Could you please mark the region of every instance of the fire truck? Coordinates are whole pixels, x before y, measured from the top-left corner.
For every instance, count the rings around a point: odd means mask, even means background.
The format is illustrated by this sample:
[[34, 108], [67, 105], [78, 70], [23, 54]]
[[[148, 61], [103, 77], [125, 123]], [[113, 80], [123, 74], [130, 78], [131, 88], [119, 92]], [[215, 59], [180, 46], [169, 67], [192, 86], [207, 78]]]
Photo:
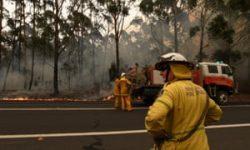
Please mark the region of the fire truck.
[[[193, 79], [192, 77], [193, 82], [203, 87], [207, 92], [210, 97], [215, 100], [218, 104], [223, 105], [227, 104], [229, 100], [229, 96], [233, 94], [234, 92], [234, 80], [232, 68], [229, 65], [222, 62], [201, 62], [195, 65], [195, 69], [193, 71]], [[132, 92], [132, 97], [137, 99], [141, 99], [146, 105], [150, 105], [153, 103], [159, 92], [162, 89], [164, 82], [163, 78], [160, 76], [160, 72], [156, 70], [151, 67], [151, 68], [146, 69], [148, 73], [146, 75], [148, 79], [148, 82], [141, 86], [133, 89]]]

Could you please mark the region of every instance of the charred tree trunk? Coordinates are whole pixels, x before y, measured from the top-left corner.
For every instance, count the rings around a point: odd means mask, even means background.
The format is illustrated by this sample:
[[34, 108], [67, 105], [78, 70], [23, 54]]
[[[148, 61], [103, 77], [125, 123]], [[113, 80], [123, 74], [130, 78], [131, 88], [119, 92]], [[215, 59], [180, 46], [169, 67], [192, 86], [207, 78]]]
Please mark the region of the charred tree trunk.
[[59, 94], [58, 83], [58, 68], [59, 52], [59, 7], [58, 0], [55, 0], [55, 26], [54, 43], [54, 83], [53, 81], [54, 89], [54, 93], [55, 95]]
[[[29, 90], [33, 89], [32, 88], [34, 75], [34, 63], [35, 51], [36, 47], [35, 44], [32, 44], [32, 51], [31, 49], [32, 56], [31, 69], [31, 73], [29, 85]], [[36, 16], [36, 1], [33, 1], [33, 35], [32, 37], [34, 37], [31, 39], [36, 41], [36, 22], [35, 24]], [[35, 43], [34, 41], [33, 43]]]
[[1, 68], [2, 57], [3, 45], [2, 46], [3, 38], [2, 31], [3, 27], [2, 25], [3, 15], [3, 8], [4, 10], [3, 4], [3, 0], [0, 0], [0, 70]]
[[176, 51], [174, 52], [178, 52], [178, 35], [177, 20], [177, 9], [176, 2], [174, 2], [173, 6], [174, 20], [174, 35], [175, 39], [174, 40], [175, 46], [174, 50]]
[[199, 57], [198, 62], [204, 61], [203, 60], [203, 52], [204, 38], [205, 27], [206, 21], [205, 23], [206, 19], [206, 14], [207, 10], [206, 8], [202, 8], [200, 16], [200, 26], [201, 30], [200, 39], [199, 54]]
[[12, 62], [14, 58], [15, 52], [15, 43], [16, 45], [15, 35], [13, 35], [13, 38], [12, 47], [13, 45], [12, 50], [12, 54], [10, 59], [8, 65], [5, 76], [4, 81], [3, 88], [2, 86], [2, 91], [5, 91], [6, 89], [7, 80], [8, 76], [11, 66]]
[[22, 43], [21, 45], [23, 50], [23, 54], [22, 57], [23, 57], [21, 61], [23, 61], [24, 65], [23, 69], [24, 79], [24, 89], [27, 89], [27, 66], [26, 51], [26, 29], [25, 25], [26, 23], [26, 19], [25, 8], [26, 8], [24, 0], [22, 0], [21, 3], [22, 13], [21, 18], [22, 26], [21, 31], [23, 39]]
[[117, 20], [115, 17], [114, 21], [115, 29], [115, 38], [116, 52], [116, 74], [118, 75], [120, 71], [120, 66], [119, 51], [119, 31], [117, 27]]

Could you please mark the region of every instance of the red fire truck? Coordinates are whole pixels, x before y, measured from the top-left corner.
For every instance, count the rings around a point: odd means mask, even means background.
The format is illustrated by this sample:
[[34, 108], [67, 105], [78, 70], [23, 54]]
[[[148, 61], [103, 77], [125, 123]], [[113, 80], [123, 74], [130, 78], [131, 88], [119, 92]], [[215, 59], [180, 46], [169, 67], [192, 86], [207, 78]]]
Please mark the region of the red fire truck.
[[[196, 65], [194, 70], [193, 73], [193, 82], [203, 87], [207, 92], [210, 97], [214, 99], [217, 103], [221, 105], [225, 105], [229, 100], [229, 95], [233, 94], [234, 90], [234, 79], [232, 69], [230, 66], [224, 63], [220, 62], [201, 62]], [[163, 78], [160, 76], [160, 72], [151, 68], [152, 69], [148, 69], [148, 82], [144, 85], [134, 89], [132, 92], [132, 96], [135, 98], [139, 98], [142, 99], [145, 104], [150, 105], [153, 103], [159, 92], [163, 86], [164, 82]]]

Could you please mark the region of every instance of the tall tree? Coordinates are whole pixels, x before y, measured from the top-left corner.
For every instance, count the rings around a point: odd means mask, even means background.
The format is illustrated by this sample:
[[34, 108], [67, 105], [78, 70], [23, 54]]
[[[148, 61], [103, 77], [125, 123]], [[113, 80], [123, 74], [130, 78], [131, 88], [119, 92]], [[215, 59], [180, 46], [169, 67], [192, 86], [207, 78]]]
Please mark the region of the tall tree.
[[3, 45], [2, 46], [3, 38], [2, 31], [3, 27], [3, 8], [4, 10], [3, 2], [5, 1], [1, 0], [0, 1], [0, 68], [1, 66], [2, 57]]
[[204, 47], [204, 37], [206, 33], [206, 28], [205, 28], [213, 15], [221, 9], [222, 5], [224, 5], [224, 1], [222, 0], [188, 0], [188, 6], [191, 11], [190, 14], [196, 18], [198, 21], [199, 19], [199, 25], [195, 26], [190, 29], [190, 37], [192, 38], [198, 31], [199, 33], [200, 39], [199, 48], [199, 52], [197, 56], [198, 58], [198, 62], [200, 62], [204, 59], [205, 55], [203, 51]]
[[120, 62], [119, 45], [120, 37], [121, 37], [123, 29], [124, 29], [124, 24], [125, 18], [129, 15], [129, 11], [130, 9], [133, 5], [136, 0], [105, 0], [107, 1], [101, 0], [97, 0], [98, 3], [104, 7], [104, 9], [107, 13], [106, 14], [110, 16], [111, 16], [114, 29], [116, 52], [116, 68], [117, 75], [120, 71]]
[[234, 62], [238, 59], [240, 59], [240, 56], [238, 52], [235, 53], [232, 49], [233, 38], [234, 32], [233, 28], [231, 27], [222, 15], [217, 15], [209, 24], [208, 29], [209, 37], [216, 40], [221, 39], [224, 43], [222, 49], [217, 50], [214, 55], [214, 58], [217, 59], [223, 60], [225, 62], [229, 64], [233, 64], [231, 63]]
[[158, 19], [172, 22], [174, 27], [174, 51], [177, 52], [178, 52], [178, 25], [177, 18], [184, 8], [184, 6], [186, 3], [186, 1], [184, 0], [142, 0], [140, 4], [140, 9], [144, 14], [148, 16], [151, 15], [158, 17]]
[[54, 34], [54, 85], [53, 83], [54, 87], [54, 94], [58, 94], [59, 93], [58, 82], [58, 69], [59, 53], [60, 48], [59, 33], [59, 28], [60, 8], [59, 0], [55, 0], [54, 7], [54, 31], [55, 29]]
[[[74, 71], [73, 66], [76, 66], [78, 71], [78, 79], [81, 80], [85, 70], [87, 70], [87, 66], [85, 65], [84, 64], [86, 60], [84, 60], [84, 53], [86, 50], [86, 43], [88, 43], [88, 34], [90, 33], [90, 29], [92, 25], [88, 12], [91, 12], [89, 6], [86, 4], [91, 3], [91, 1], [85, 0], [80, 1], [78, 0], [73, 0], [75, 1], [71, 1], [69, 7], [68, 6], [69, 12], [68, 18], [69, 24], [69, 32], [66, 32], [70, 35], [71, 43], [71, 47], [68, 53], [67, 59], [69, 60], [66, 63], [68, 67], [67, 67], [69, 71]], [[72, 64], [72, 60], [76, 60], [77, 64]], [[68, 78], [69, 79], [71, 78], [69, 77], [72, 73], [69, 72], [68, 74], [67, 72]], [[84, 83], [78, 82], [78, 85], [81, 86], [80, 84]]]
[[30, 78], [29, 85], [28, 89], [31, 90], [33, 84], [34, 74], [35, 58], [35, 52], [38, 47], [36, 44], [40, 45], [37, 43], [39, 43], [38, 39], [38, 35], [36, 30], [37, 30], [36, 28], [37, 12], [37, 8], [41, 7], [40, 6], [40, 1], [38, 0], [30, 0], [30, 1], [32, 4], [33, 9], [32, 14], [32, 34], [31, 38], [32, 36], [31, 42], [32, 40], [31, 47], [31, 73]]

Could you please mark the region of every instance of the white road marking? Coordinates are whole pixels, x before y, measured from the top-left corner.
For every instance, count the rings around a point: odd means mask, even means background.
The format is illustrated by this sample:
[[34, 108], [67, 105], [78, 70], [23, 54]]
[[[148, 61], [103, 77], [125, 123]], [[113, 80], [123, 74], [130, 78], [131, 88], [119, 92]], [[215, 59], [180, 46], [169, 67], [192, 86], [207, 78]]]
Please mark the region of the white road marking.
[[93, 111], [100, 110], [116, 110], [113, 108], [0, 108], [0, 111], [84, 111], [95, 110]]
[[214, 129], [225, 128], [229, 128], [244, 127], [250, 127], [250, 123], [244, 123], [240, 124], [234, 124], [220, 125], [215, 125], [207, 126], [206, 129]]
[[[131, 134], [136, 134], [147, 133], [147, 131], [142, 129], [143, 130], [132, 130], [114, 131], [92, 132], [88, 132], [70, 133], [56, 133], [38, 134], [25, 134], [7, 135], [0, 135], [0, 139], [18, 139], [35, 138], [48, 138], [63, 137], [67, 137], [92, 136], [97, 136], [114, 135]], [[250, 123], [244, 123], [242, 124], [235, 124], [219, 125], [215, 125], [206, 127], [206, 129], [211, 129], [228, 128], [245, 127], [250, 127]]]
[[233, 107], [237, 108], [242, 107], [250, 107], [250, 105], [227, 105], [223, 106], [219, 106], [223, 108], [223, 107], [226, 108], [228, 107], [229, 108], [233, 108]]
[[[0, 111], [98, 111], [109, 110], [113, 110], [114, 112], [115, 108], [0, 108]], [[134, 107], [133, 110], [144, 110], [148, 109], [148, 107]]]
[[[111, 110], [115, 110], [115, 108], [63, 108], [57, 107], [59, 108], [0, 108], [0, 111], [96, 111]], [[246, 107], [250, 107], [250, 105], [228, 105], [226, 106], [220, 106], [223, 108], [232, 108], [236, 107], [234, 108]], [[133, 110], [146, 110], [149, 108], [147, 107], [134, 107]]]

